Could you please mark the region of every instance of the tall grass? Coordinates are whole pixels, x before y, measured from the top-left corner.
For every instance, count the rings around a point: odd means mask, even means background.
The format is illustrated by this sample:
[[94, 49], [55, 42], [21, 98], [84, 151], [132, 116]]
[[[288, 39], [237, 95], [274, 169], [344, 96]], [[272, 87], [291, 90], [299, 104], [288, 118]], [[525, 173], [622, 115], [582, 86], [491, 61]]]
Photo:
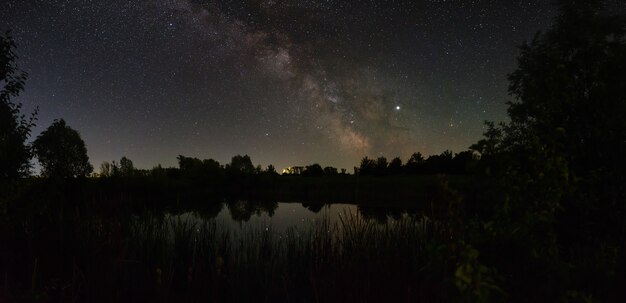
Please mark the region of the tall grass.
[[[245, 225], [238, 229], [230, 229], [213, 219], [206, 220], [186, 215], [170, 216], [147, 212], [141, 215], [121, 220], [105, 220], [98, 217], [83, 217], [76, 221], [72, 228], [64, 228], [64, 233], [71, 234], [64, 255], [46, 255], [45, 247], [29, 248], [34, 259], [25, 259], [26, 263], [38, 262], [47, 264], [58, 262], [71, 265], [72, 271], [57, 270], [49, 266], [38, 266], [38, 277], [32, 277], [34, 287], [26, 297], [19, 297], [26, 292], [17, 287], [6, 295], [11, 298], [40, 300], [71, 301], [76, 299], [86, 301], [167, 301], [190, 300], [219, 301], [277, 301], [322, 302], [342, 300], [368, 302], [385, 300], [404, 301], [426, 300], [433, 301], [447, 300], [455, 288], [451, 282], [454, 264], [450, 264], [445, 249], [448, 238], [445, 226], [425, 217], [410, 216], [380, 224], [349, 212], [342, 213], [338, 222], [332, 224], [328, 217], [313, 222], [307, 227], [295, 227], [279, 232], [268, 226]], [[53, 281], [61, 281], [65, 288], [49, 288]], [[26, 271], [31, 269], [33, 264], [23, 264]], [[11, 274], [20, 271], [18, 267], [11, 270]]]

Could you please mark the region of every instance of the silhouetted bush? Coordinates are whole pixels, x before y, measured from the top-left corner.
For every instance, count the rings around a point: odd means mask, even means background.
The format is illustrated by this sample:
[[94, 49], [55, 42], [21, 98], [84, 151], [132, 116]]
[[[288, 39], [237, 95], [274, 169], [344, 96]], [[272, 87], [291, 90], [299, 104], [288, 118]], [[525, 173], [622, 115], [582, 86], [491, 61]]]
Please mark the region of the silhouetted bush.
[[29, 174], [31, 154], [30, 148], [26, 142], [29, 137], [36, 118], [36, 111], [27, 119], [21, 112], [22, 105], [11, 100], [13, 98], [18, 97], [23, 90], [27, 74], [19, 69], [16, 64], [17, 56], [15, 53], [15, 44], [11, 35], [8, 31], [4, 36], [0, 34], [0, 82], [2, 86], [0, 89], [0, 178], [14, 178], [23, 177]]
[[47, 177], [59, 178], [70, 177], [83, 177], [88, 175], [94, 170], [89, 161], [85, 144], [77, 131], [66, 125], [64, 119], [54, 121], [52, 125], [42, 132], [33, 143], [33, 150], [38, 160], [42, 167], [42, 174]]

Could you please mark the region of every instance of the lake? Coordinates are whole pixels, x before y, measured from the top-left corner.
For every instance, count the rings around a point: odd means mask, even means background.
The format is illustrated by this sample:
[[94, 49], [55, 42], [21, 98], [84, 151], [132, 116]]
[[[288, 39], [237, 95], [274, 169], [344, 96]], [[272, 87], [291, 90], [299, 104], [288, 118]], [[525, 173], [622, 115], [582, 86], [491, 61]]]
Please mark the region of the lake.
[[8, 244], [0, 248], [1, 274], [5, 275], [5, 296], [16, 298], [22, 294], [58, 301], [69, 301], [70, 297], [92, 302], [131, 301], [188, 301], [192, 298], [214, 301], [248, 302], [257, 300], [270, 301], [286, 301], [289, 297], [303, 302], [324, 301], [411, 301], [413, 294], [406, 289], [418, 290], [421, 297], [438, 301], [448, 293], [436, 287], [451, 277], [440, 270], [447, 262], [445, 247], [453, 230], [415, 210], [395, 208], [369, 207], [341, 203], [327, 204], [269, 202], [233, 201], [198, 203], [198, 210], [184, 209], [185, 203], [163, 210], [145, 209], [132, 212], [95, 210], [85, 205], [82, 211], [77, 208], [49, 208], [40, 213], [31, 213], [27, 219], [5, 220], [1, 231]]
[[228, 229], [234, 232], [245, 231], [250, 229], [270, 231], [282, 236], [289, 230], [305, 231], [322, 222], [328, 223], [332, 226], [341, 224], [341, 220], [348, 217], [356, 218], [365, 222], [374, 222], [378, 224], [385, 224], [390, 220], [400, 220], [409, 216], [414, 216], [419, 213], [415, 210], [379, 207], [371, 208], [343, 203], [315, 204], [287, 202], [261, 203], [240, 200], [221, 204], [221, 208], [213, 209], [212, 213], [200, 211], [191, 211], [180, 214], [169, 214], [165, 217], [170, 219], [187, 221], [193, 224], [200, 225], [206, 222], [212, 222], [222, 229]]

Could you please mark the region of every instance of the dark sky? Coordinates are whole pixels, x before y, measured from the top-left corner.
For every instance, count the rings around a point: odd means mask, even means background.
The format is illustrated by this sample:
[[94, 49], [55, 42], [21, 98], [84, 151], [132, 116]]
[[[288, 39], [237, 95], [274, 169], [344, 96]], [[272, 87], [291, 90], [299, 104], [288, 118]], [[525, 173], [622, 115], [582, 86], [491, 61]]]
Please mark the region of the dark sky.
[[481, 137], [484, 120], [506, 119], [507, 76], [516, 66], [517, 45], [551, 24], [556, 10], [550, 1], [444, 1], [240, 1], [162, 0], [158, 1], [86, 0], [4, 0], [0, 14], [0, 29], [11, 29], [18, 45], [19, 66], [29, 73], [25, 91], [19, 99], [28, 111], [39, 105], [39, 120], [34, 136], [57, 118], [63, 118], [83, 136], [93, 165], [127, 156], [143, 169], [159, 164], [175, 166], [177, 154], [227, 162], [234, 154], [249, 154], [254, 162], [266, 165], [272, 163], [279, 167], [314, 163], [352, 169], [363, 156], [408, 157], [411, 153], [438, 154], [445, 150], [462, 151]]

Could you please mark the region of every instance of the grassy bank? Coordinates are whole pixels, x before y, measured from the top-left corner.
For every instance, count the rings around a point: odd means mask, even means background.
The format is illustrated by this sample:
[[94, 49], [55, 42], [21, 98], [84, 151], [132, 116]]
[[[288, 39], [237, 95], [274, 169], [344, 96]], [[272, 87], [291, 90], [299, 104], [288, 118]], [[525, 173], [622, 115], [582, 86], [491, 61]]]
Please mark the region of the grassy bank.
[[19, 224], [3, 220], [3, 236], [12, 244], [2, 249], [4, 285], [1, 298], [11, 301], [80, 301], [99, 302], [122, 301], [232, 301], [239, 302], [260, 301], [264, 302], [287, 301], [309, 302], [346, 300], [366, 302], [427, 300], [432, 301], [449, 301], [459, 296], [453, 284], [456, 261], [450, 251], [450, 229], [444, 224], [420, 217], [408, 217], [382, 225], [364, 219], [359, 215], [344, 213], [336, 225], [324, 219], [303, 230], [291, 229], [284, 233], [252, 227], [237, 231], [229, 230], [212, 220], [196, 222], [179, 217], [146, 212], [139, 216], [113, 219], [91, 214], [68, 213], [45, 218], [36, 216]]

